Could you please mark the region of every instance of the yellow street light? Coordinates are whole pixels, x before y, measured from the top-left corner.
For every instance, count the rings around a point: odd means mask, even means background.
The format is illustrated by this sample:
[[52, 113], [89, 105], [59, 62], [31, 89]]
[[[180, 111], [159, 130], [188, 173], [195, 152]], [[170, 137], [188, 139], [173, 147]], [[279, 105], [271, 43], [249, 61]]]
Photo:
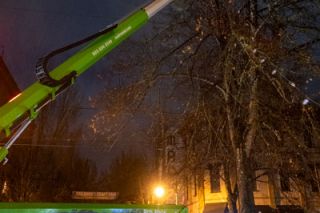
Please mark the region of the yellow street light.
[[157, 198], [161, 198], [165, 195], [165, 191], [164, 187], [160, 186], [157, 186], [154, 190], [154, 194]]

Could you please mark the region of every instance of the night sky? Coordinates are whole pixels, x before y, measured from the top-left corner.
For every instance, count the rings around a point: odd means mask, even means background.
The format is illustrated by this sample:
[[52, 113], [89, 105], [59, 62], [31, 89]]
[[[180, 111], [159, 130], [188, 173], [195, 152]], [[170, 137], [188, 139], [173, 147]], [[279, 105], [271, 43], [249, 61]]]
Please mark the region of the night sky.
[[[123, 0], [119, 1], [109, 0], [57, 0], [53, 1], [41, 0], [30, 0], [26, 1], [16, 0], [2, 0], [0, 3], [0, 46], [3, 51], [3, 57], [20, 88], [24, 89], [31, 84], [36, 81], [35, 72], [35, 65], [39, 57], [45, 55], [51, 51], [96, 32], [108, 25], [127, 15], [127, 14], [149, 1], [143, 0]], [[88, 99], [95, 96], [100, 93], [105, 85], [97, 76], [100, 71], [111, 69], [112, 57], [106, 57], [78, 79], [76, 87], [80, 92], [84, 100], [82, 104], [89, 105]], [[128, 138], [120, 143], [109, 153], [99, 152], [94, 148], [90, 148], [90, 144], [85, 144], [81, 150], [85, 150], [85, 154], [97, 162], [98, 167], [103, 167], [105, 163], [109, 158], [127, 147], [129, 142], [134, 143], [135, 139]], [[82, 110], [80, 115], [89, 119], [95, 112]], [[147, 29], [141, 29], [140, 34], [144, 32]], [[135, 145], [138, 149], [142, 149], [139, 146]], [[133, 37], [138, 38], [139, 34]], [[85, 126], [84, 130], [90, 127]]]
[[[147, 0], [123, 0], [119, 1], [109, 0], [57, 0], [53, 1], [39, 0], [30, 0], [26, 1], [12, 0], [2, 0], [0, 3], [0, 44], [4, 49], [4, 59], [22, 90], [35, 81], [34, 68], [38, 58], [57, 48], [80, 39], [99, 30], [121, 18], [145, 3]], [[92, 82], [93, 73], [81, 78], [80, 80]]]
[[[146, 0], [122, 0], [118, 1], [112, 0], [57, 0], [53, 1], [43, 0], [30, 0], [26, 1], [16, 0], [0, 0], [0, 54], [3, 50], [3, 57], [18, 84], [21, 89], [24, 89], [36, 80], [35, 73], [35, 66], [37, 59], [53, 50], [80, 39], [97, 31], [125, 16], [129, 13], [149, 1]], [[82, 104], [85, 108], [89, 103], [87, 100], [101, 93], [106, 83], [98, 77], [101, 71], [107, 71], [111, 69], [112, 59], [116, 57], [117, 51], [121, 50], [121, 45], [119, 48], [111, 53], [112, 56], [106, 57], [79, 78], [76, 86], [85, 100]], [[302, 87], [300, 91], [317, 101], [318, 106], [320, 78], [312, 76]], [[137, 140], [128, 136], [131, 132], [127, 132], [124, 140], [114, 148], [120, 150], [126, 146], [130, 143], [140, 142]], [[102, 165], [100, 160], [106, 156], [104, 152], [98, 153], [88, 148], [87, 144], [85, 149], [90, 157], [94, 156], [95, 160]], [[83, 110], [80, 114], [88, 119], [92, 116], [94, 112], [89, 110], [87, 111]], [[133, 38], [137, 38], [146, 31], [148, 27], [141, 29]], [[138, 150], [142, 147], [138, 145]], [[84, 130], [89, 127], [85, 126]], [[117, 152], [113, 150], [112, 153]]]

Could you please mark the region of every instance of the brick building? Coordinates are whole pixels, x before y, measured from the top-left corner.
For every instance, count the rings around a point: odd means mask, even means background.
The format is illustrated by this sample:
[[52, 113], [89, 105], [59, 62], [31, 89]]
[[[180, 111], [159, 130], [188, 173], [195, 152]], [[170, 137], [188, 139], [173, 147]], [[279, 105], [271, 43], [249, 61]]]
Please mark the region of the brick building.
[[20, 91], [15, 81], [7, 67], [2, 57], [0, 55], [0, 106], [4, 105], [7, 102], [14, 97], [20, 93]]

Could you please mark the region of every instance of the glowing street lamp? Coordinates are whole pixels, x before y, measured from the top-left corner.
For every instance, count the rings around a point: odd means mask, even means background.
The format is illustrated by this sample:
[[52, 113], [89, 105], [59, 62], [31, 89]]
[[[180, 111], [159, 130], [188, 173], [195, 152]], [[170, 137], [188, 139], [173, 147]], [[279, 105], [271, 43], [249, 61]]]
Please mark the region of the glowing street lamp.
[[163, 198], [165, 194], [165, 190], [164, 187], [160, 186], [157, 186], [154, 190], [154, 194], [158, 199]]

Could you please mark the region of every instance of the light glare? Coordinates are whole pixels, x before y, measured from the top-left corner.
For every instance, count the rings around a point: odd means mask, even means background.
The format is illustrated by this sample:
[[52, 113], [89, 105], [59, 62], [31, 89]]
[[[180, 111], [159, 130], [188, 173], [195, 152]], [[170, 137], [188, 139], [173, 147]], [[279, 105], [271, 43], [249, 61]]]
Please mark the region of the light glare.
[[12, 98], [9, 102], [10, 103], [17, 99], [20, 95], [21, 97], [21, 93], [19, 93], [19, 94]]
[[155, 188], [154, 193], [156, 197], [161, 198], [164, 196], [165, 192], [164, 188], [161, 186], [159, 186]]

